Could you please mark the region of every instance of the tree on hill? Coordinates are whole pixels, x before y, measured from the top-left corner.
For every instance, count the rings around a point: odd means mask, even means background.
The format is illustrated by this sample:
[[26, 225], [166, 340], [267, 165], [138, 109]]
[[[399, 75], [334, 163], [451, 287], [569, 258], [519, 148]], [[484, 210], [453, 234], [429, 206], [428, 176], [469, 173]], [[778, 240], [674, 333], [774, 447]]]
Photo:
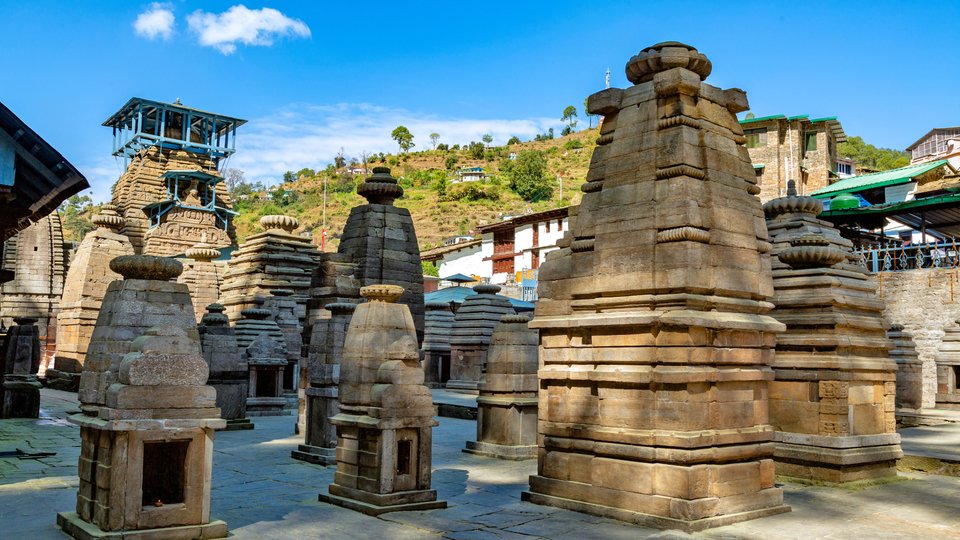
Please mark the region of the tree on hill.
[[437, 144], [439, 140], [440, 136], [438, 133], [434, 132], [429, 135], [429, 137], [433, 145], [434, 150], [438, 149], [437, 148]]
[[472, 141], [474, 142], [469, 143], [468, 150], [468, 154], [474, 159], [482, 159], [484, 156], [485, 147], [483, 143], [476, 141]]
[[553, 191], [552, 183], [547, 171], [547, 156], [543, 151], [535, 150], [524, 150], [513, 160], [506, 160], [501, 167], [501, 171], [508, 180], [510, 189], [526, 201], [533, 202], [551, 198]]
[[576, 118], [578, 114], [576, 108], [572, 105], [568, 105], [563, 111], [563, 116], [561, 117], [561, 121], [567, 122], [567, 123], [571, 130], [576, 126], [577, 122]]
[[879, 148], [867, 143], [859, 136], [849, 137], [846, 142], [839, 144], [837, 148], [840, 156], [852, 159], [859, 165], [879, 170], [889, 170], [909, 165], [910, 157], [908, 153], [892, 149]]
[[407, 128], [401, 125], [397, 127], [392, 131], [391, 136], [398, 144], [400, 151], [406, 153], [411, 148], [415, 146], [413, 142], [413, 136]]
[[483, 142], [488, 145], [493, 142], [493, 136], [490, 134], [484, 134], [482, 138]]
[[507, 141], [507, 145], [521, 144], [521, 141], [517, 136], [513, 136]]
[[589, 124], [589, 128], [592, 129], [592, 120], [595, 115], [591, 114], [588, 109], [588, 104], [589, 98], [585, 98], [584, 101], [584, 112], [585, 114], [588, 118]]
[[344, 150], [342, 146], [334, 159], [334, 164], [337, 169], [343, 168], [346, 163], [346, 159], [344, 155]]
[[90, 218], [94, 208], [91, 197], [84, 195], [73, 195], [63, 202], [59, 208], [65, 239], [75, 242], [81, 241], [86, 234], [95, 228]]

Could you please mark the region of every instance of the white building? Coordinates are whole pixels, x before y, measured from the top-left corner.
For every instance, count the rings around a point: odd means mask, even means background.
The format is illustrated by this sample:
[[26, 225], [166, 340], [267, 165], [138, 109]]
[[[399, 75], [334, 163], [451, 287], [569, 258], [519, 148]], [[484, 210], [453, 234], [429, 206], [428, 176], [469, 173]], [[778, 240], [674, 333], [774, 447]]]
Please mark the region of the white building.
[[915, 142], [906, 149], [911, 155], [911, 165], [924, 163], [937, 160], [946, 159], [953, 169], [960, 170], [960, 125], [955, 127], [939, 128], [933, 129]]
[[495, 284], [520, 286], [525, 289], [536, 288], [537, 271], [548, 253], [557, 249], [557, 243], [569, 227], [568, 218], [569, 207], [556, 209], [515, 217], [498, 223], [477, 227], [482, 236], [482, 252], [484, 261], [491, 264], [490, 282]]
[[[488, 280], [492, 272], [492, 264], [488, 261], [484, 261], [481, 251], [481, 239], [472, 239], [467, 241], [463, 241], [421, 252], [421, 260], [431, 262], [437, 267], [439, 276], [444, 277], [456, 274], [462, 274], [482, 280]], [[442, 282], [441, 287], [446, 285]]]

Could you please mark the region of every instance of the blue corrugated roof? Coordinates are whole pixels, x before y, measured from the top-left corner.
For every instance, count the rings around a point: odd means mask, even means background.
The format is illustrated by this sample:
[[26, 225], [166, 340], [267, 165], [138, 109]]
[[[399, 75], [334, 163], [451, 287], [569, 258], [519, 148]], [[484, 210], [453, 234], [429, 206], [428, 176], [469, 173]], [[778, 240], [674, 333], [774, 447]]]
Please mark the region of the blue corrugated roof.
[[[448, 287], [424, 295], [425, 302], [461, 303], [469, 296], [477, 294], [471, 287]], [[501, 295], [496, 295], [509, 301], [515, 310], [519, 312], [529, 312], [534, 310], [534, 304]]]

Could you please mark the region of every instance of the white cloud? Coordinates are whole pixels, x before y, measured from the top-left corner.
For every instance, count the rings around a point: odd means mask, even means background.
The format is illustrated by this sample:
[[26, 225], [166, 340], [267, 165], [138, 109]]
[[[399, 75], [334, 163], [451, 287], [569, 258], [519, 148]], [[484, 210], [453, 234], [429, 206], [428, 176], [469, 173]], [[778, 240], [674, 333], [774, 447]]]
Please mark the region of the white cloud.
[[234, 5], [224, 12], [217, 14], [198, 10], [189, 15], [187, 19], [190, 29], [198, 35], [200, 44], [215, 48], [223, 54], [228, 55], [236, 51], [237, 43], [252, 46], [271, 46], [275, 38], [283, 36], [310, 37], [310, 31], [306, 24], [300, 20], [288, 17], [276, 9], [264, 8], [251, 10], [243, 5]]
[[78, 168], [86, 178], [91, 186], [90, 190], [82, 193], [89, 196], [97, 203], [109, 202], [111, 198], [111, 188], [125, 170], [124, 162], [122, 158], [104, 155], [87, 162], [78, 164]]
[[254, 119], [238, 130], [237, 153], [231, 158], [228, 166], [244, 170], [248, 179], [276, 183], [285, 171], [307, 167], [317, 169], [325, 167], [342, 147], [347, 157], [359, 157], [360, 153], [397, 152], [397, 146], [390, 136], [391, 131], [400, 124], [406, 126], [414, 136], [415, 150], [432, 148], [428, 134], [435, 132], [440, 135], [440, 142], [451, 145], [479, 141], [484, 134], [492, 134], [495, 144], [505, 144], [510, 137], [517, 136], [524, 140], [530, 139], [552, 127], [558, 131], [562, 124], [554, 118], [500, 119], [444, 118], [431, 115], [367, 104], [339, 104], [335, 105], [291, 104], [266, 117]]
[[171, 4], [155, 2], [138, 15], [133, 25], [136, 34], [147, 39], [169, 39], [172, 35], [175, 18]]

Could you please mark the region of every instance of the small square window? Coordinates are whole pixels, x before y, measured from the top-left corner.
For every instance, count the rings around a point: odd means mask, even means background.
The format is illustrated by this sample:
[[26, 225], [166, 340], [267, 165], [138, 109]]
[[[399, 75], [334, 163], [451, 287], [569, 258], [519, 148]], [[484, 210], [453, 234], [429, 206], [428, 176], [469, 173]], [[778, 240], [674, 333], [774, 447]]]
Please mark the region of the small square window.
[[804, 153], [817, 150], [817, 132], [811, 132], [809, 133], [805, 133], [804, 138]]
[[767, 145], [767, 129], [751, 129], [749, 130], [745, 130], [744, 133], [746, 140], [745, 144], [747, 148], [755, 148], [762, 147]]

